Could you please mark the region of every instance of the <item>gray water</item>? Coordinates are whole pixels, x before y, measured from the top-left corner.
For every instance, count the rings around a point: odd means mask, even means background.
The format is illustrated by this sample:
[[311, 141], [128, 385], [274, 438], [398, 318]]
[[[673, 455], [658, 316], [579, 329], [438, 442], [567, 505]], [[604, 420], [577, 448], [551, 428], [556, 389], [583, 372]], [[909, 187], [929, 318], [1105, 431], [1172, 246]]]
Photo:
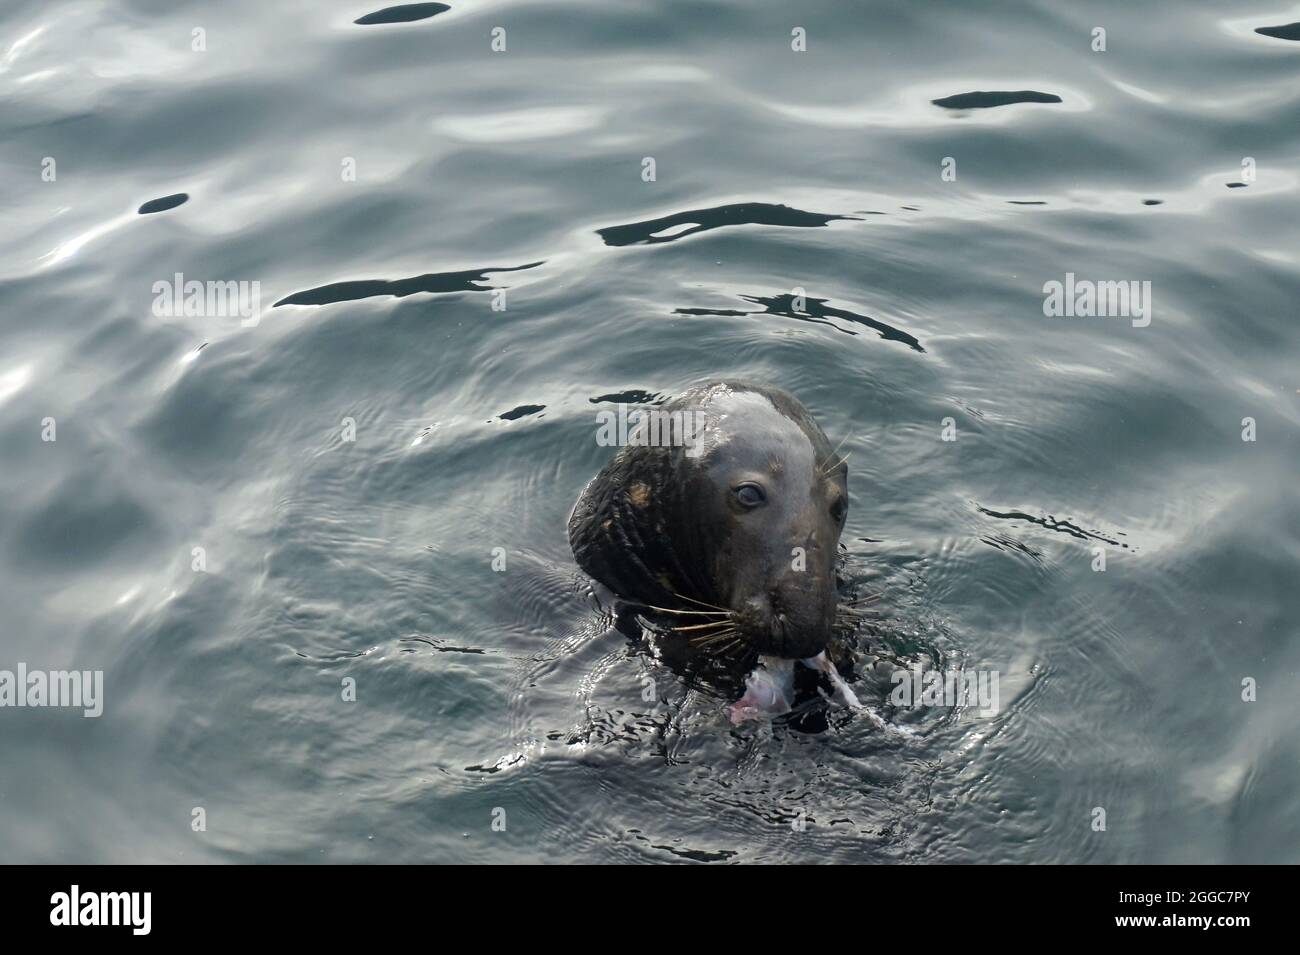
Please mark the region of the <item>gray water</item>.
[[[103, 715], [67, 708], [0, 708], [0, 862], [468, 861], [1300, 862], [1297, 630], [1300, 206], [1300, 10], [1285, 2], [1008, 3], [460, 2], [419, 21], [359, 24], [383, 4], [293, 1], [7, 0], [0, 16], [0, 668], [102, 670]], [[851, 458], [846, 587], [879, 595], [855, 640], [854, 690], [890, 727], [835, 709], [815, 728], [785, 720], [731, 728], [723, 695], [656, 660], [643, 634], [621, 632], [569, 555], [563, 524], [578, 491], [611, 453], [595, 443], [596, 411], [722, 376], [763, 380], [796, 393]], [[896, 666], [999, 674], [1000, 707], [901, 707], [889, 702]], [[1044, 285], [1077, 280], [1150, 282], [1146, 317], [1047, 317]], [[259, 283], [260, 316], [170, 314], [157, 302], [179, 273], [185, 281]]]

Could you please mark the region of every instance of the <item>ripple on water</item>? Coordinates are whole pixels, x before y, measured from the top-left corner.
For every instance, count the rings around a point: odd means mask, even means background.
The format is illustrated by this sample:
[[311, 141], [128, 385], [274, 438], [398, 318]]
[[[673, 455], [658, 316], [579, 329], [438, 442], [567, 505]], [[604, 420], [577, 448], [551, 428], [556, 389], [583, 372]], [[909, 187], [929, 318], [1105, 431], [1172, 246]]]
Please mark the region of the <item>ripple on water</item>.
[[952, 95], [932, 100], [934, 105], [953, 110], [986, 109], [1021, 103], [1053, 104], [1063, 102], [1059, 95], [1032, 90], [1020, 90], [1018, 91], [975, 91]]
[[450, 10], [450, 6], [444, 3], [428, 2], [400, 5], [384, 8], [356, 19], [354, 23], [360, 25], [394, 24], [414, 22], [430, 18]]
[[857, 218], [849, 215], [813, 213], [780, 204], [749, 202], [681, 212], [649, 220], [597, 229], [597, 233], [608, 246], [622, 246], [671, 242], [693, 235], [724, 227], [750, 224], [805, 228], [822, 227], [833, 221]]
[[292, 294], [275, 302], [275, 306], [294, 305], [318, 306], [379, 296], [403, 297], [419, 293], [437, 294], [466, 291], [490, 291], [493, 286], [482, 284], [490, 281], [488, 276], [492, 273], [528, 270], [540, 266], [542, 261], [518, 266], [487, 267], [457, 272], [430, 273], [399, 280], [360, 280], [339, 282], [313, 288]]
[[1300, 41], [1300, 22], [1282, 25], [1258, 27], [1255, 32], [1262, 35], [1273, 38], [1294, 41]]
[[188, 201], [189, 197], [187, 193], [178, 193], [147, 201], [138, 208], [138, 214], [145, 215], [166, 211], [176, 207]]

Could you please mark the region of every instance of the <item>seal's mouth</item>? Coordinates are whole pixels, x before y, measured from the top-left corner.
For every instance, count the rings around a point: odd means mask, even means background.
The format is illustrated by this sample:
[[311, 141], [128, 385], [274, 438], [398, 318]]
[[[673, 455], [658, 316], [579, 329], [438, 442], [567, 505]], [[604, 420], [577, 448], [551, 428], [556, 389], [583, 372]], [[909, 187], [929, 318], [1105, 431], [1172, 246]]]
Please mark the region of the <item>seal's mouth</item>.
[[794, 660], [799, 660], [817, 656], [829, 646], [831, 634], [830, 626], [821, 627], [796, 617], [775, 595], [765, 600], [753, 599], [745, 602], [740, 609], [733, 611], [736, 626], [749, 646], [762, 655]]
[[867, 615], [865, 604], [875, 602], [879, 595], [837, 600], [830, 620], [801, 625], [781, 604], [779, 600], [749, 600], [737, 608], [728, 608], [679, 594], [672, 594], [681, 602], [672, 608], [645, 604], [648, 609], [672, 616], [676, 625], [668, 629], [689, 639], [695, 648], [714, 654], [755, 654], [787, 660], [806, 660], [825, 653], [838, 626], [855, 624], [855, 618]]
[[823, 634], [794, 624], [785, 613], [777, 613], [773, 617], [769, 631], [771, 638], [771, 652], [778, 656], [789, 659], [802, 660], [823, 654], [830, 642], [830, 633], [829, 626]]

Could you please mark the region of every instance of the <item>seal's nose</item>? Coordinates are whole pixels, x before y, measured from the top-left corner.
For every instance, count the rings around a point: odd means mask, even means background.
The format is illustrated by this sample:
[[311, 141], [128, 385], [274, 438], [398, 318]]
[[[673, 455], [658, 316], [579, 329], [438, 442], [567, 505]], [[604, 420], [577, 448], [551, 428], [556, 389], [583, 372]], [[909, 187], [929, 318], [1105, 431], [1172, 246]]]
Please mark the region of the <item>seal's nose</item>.
[[775, 643], [773, 639], [773, 625], [775, 616], [770, 598], [766, 593], [758, 593], [744, 599], [739, 608], [733, 612], [736, 625], [752, 647], [762, 653], [774, 653]]
[[770, 597], [766, 594], [759, 593], [747, 598], [735, 613], [736, 619], [742, 631], [756, 633], [768, 630], [773, 616], [773, 609]]

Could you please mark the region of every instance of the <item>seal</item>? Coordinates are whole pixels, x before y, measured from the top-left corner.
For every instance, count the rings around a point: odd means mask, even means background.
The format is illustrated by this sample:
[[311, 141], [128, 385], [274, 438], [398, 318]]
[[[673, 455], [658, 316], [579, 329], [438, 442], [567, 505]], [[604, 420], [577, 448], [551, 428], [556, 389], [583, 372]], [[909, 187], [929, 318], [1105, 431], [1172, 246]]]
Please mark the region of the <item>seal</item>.
[[654, 411], [583, 490], [569, 518], [568, 537], [574, 556], [584, 571], [626, 602], [674, 619], [674, 629], [702, 647], [727, 645], [769, 657], [803, 659], [820, 656], [830, 644], [838, 606], [836, 567], [839, 539], [848, 512], [847, 465], [802, 403], [779, 388], [740, 381], [714, 381], [691, 389]]

